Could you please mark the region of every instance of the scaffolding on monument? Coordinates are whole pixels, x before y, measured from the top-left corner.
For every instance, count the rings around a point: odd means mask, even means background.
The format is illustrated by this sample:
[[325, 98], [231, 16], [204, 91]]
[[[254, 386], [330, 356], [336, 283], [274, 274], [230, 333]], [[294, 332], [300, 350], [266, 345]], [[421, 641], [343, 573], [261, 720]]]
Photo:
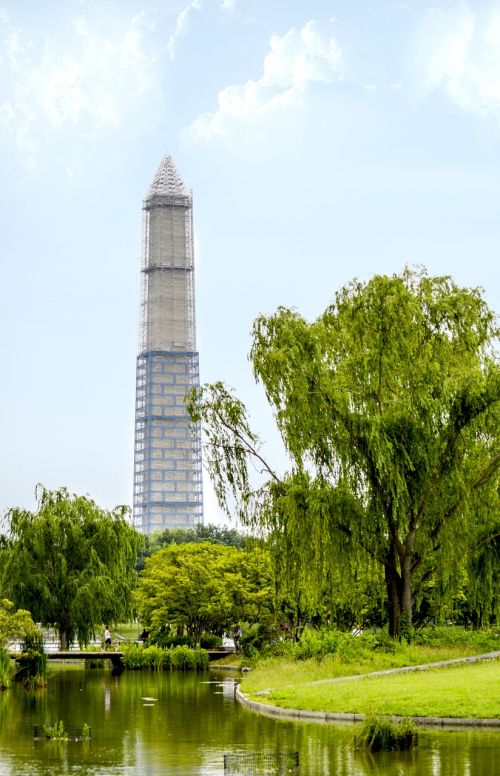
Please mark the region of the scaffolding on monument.
[[203, 522], [201, 435], [200, 427], [192, 424], [185, 408], [184, 397], [189, 390], [199, 385], [199, 365], [196, 347], [193, 228], [192, 217], [192, 194], [186, 190], [170, 158], [166, 157], [160, 166], [143, 204], [143, 240], [141, 266], [141, 314], [137, 363], [135, 456], [134, 473], [134, 525], [146, 533], [164, 527], [187, 527]]

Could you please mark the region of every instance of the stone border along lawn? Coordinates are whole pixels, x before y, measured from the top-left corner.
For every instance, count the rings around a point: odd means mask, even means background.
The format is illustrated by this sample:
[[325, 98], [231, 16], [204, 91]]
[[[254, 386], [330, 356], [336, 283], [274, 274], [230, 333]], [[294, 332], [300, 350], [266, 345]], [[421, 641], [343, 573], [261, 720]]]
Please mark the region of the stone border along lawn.
[[[277, 716], [297, 720], [323, 722], [347, 722], [354, 723], [364, 721], [368, 715], [351, 713], [313, 711], [302, 709], [290, 709], [251, 700], [245, 696], [238, 685], [235, 690], [235, 696], [238, 702], [252, 710], [272, 716]], [[495, 651], [490, 653], [411, 666], [377, 671], [366, 674], [318, 680], [304, 684], [308, 686], [349, 681], [360, 681], [364, 679], [405, 673], [413, 671], [422, 671], [456, 665], [496, 659], [500, 658], [500, 651]], [[500, 719], [419, 716], [410, 718], [420, 726], [465, 727], [500, 727]], [[252, 694], [261, 696], [268, 694], [272, 690], [262, 690]], [[391, 715], [389, 719], [398, 721], [404, 718]]]

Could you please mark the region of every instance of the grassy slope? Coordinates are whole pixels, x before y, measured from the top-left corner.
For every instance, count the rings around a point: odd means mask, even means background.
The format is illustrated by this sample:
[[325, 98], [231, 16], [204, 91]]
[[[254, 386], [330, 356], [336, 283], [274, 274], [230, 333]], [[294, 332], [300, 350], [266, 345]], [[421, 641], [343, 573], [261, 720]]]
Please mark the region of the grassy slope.
[[[242, 691], [249, 696], [270, 704], [292, 708], [342, 712], [392, 714], [418, 716], [460, 716], [500, 718], [500, 661], [454, 667], [340, 683], [310, 686], [315, 681], [364, 674], [380, 670], [440, 661], [482, 653], [498, 649], [498, 638], [483, 638], [482, 634], [457, 633], [452, 629], [446, 629], [446, 633], [434, 632], [442, 643], [438, 645], [397, 644], [373, 649], [368, 643], [344, 641], [338, 653], [299, 661], [288, 657], [273, 657], [259, 660], [254, 670], [242, 679]], [[255, 696], [260, 690], [270, 690], [270, 694]], [[443, 638], [448, 639], [448, 644], [443, 644]]]
[[[255, 697], [256, 700], [288, 708], [357, 713], [420, 716], [494, 718], [500, 718], [500, 661], [489, 662], [376, 678], [369, 678], [342, 683], [315, 685], [301, 684], [291, 687], [272, 690], [269, 695]], [[245, 693], [252, 697], [246, 682], [241, 686]]]
[[[392, 651], [374, 651], [350, 658], [342, 658], [338, 655], [328, 655], [320, 659], [296, 660], [284, 657], [273, 657], [260, 661], [249, 675], [245, 677], [242, 689], [246, 692], [254, 692], [270, 688], [280, 689], [289, 685], [297, 686], [307, 682], [338, 677], [369, 673], [375, 671], [447, 660], [480, 653], [476, 645], [468, 646], [461, 645], [437, 648], [424, 646], [397, 644]], [[494, 644], [492, 650], [499, 646]]]

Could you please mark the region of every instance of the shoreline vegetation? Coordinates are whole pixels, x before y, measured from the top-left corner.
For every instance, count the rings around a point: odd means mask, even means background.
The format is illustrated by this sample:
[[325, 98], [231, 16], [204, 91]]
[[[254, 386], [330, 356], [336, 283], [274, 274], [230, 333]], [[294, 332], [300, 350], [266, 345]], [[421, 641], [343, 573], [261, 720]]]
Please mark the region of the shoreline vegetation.
[[209, 664], [208, 653], [202, 649], [195, 649], [182, 645], [166, 648], [153, 645], [147, 646], [132, 644], [122, 646], [123, 657], [122, 662], [125, 670], [157, 670], [204, 671], [208, 669]]

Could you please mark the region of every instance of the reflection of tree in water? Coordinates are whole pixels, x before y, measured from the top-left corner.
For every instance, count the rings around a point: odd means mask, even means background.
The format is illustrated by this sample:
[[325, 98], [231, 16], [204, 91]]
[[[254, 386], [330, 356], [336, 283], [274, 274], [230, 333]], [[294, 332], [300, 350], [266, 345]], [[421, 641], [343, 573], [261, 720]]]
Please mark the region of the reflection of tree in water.
[[[437, 771], [441, 776], [494, 775], [498, 734], [481, 731], [444, 733], [422, 731], [419, 736], [419, 749], [413, 753], [379, 753], [370, 757], [352, 749], [353, 727], [316, 724], [274, 719], [254, 713], [231, 701], [227, 688], [205, 682], [218, 679], [213, 675], [143, 672], [127, 672], [114, 677], [109, 670], [62, 670], [51, 679], [48, 690], [29, 695], [18, 686], [0, 695], [0, 763], [17, 763], [8, 772], [21, 773], [19, 762], [26, 764], [26, 752], [33, 751], [32, 724], [62, 719], [67, 725], [78, 726], [88, 723], [92, 729], [92, 743], [87, 747], [69, 742], [59, 742], [63, 747], [36, 747], [36, 767], [47, 765], [54, 776], [61, 776], [77, 766], [90, 775], [108, 769], [128, 767], [139, 773], [173, 772], [174, 766], [184, 767], [184, 773], [222, 772], [223, 753], [234, 751], [300, 751], [300, 776], [314, 776], [331, 773], [337, 776], [423, 776]], [[224, 675], [219, 682], [233, 680]], [[106, 697], [111, 709], [106, 710]]]

